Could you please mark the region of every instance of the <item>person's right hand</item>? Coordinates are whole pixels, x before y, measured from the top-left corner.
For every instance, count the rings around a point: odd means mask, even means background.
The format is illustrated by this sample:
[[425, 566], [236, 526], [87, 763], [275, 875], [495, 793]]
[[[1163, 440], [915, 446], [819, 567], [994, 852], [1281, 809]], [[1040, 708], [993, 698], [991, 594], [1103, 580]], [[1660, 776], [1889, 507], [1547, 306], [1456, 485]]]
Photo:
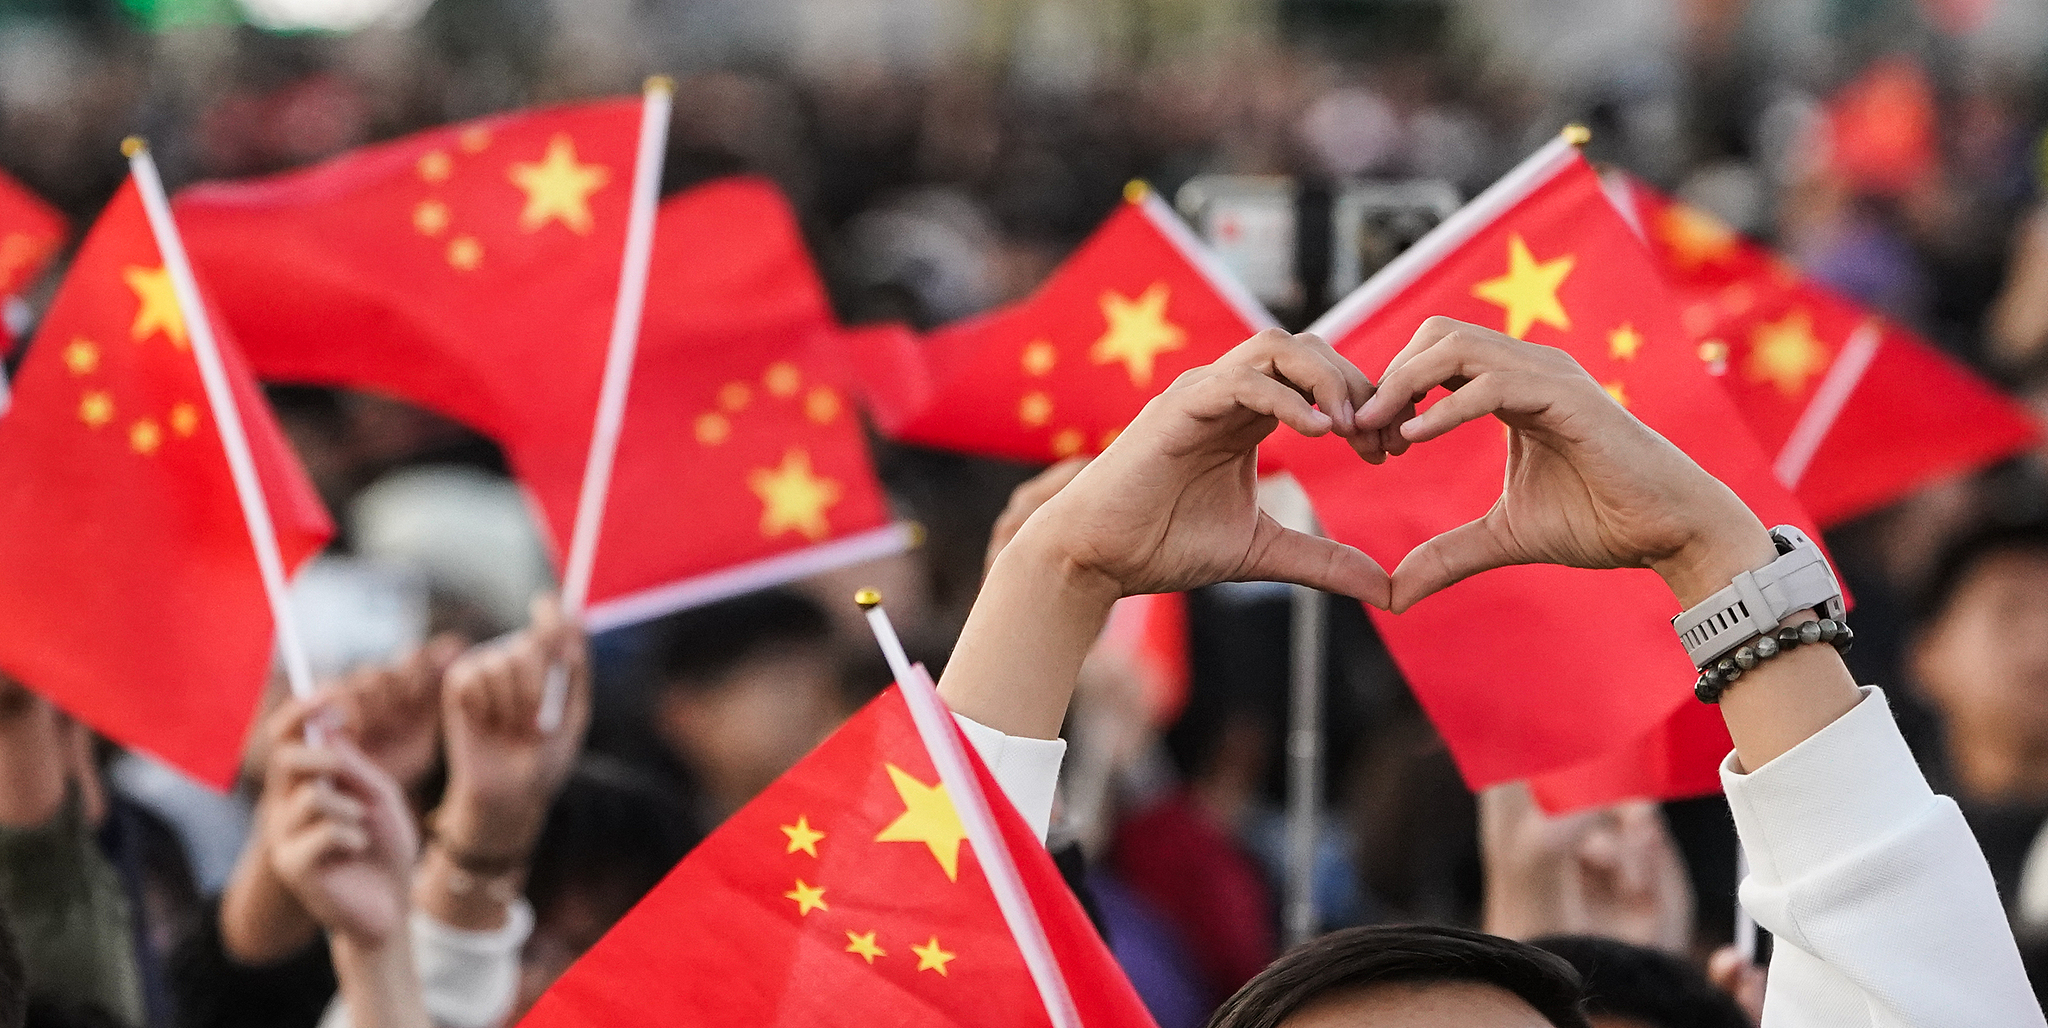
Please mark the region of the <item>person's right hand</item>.
[[[1357, 412], [1357, 426], [1390, 441], [1389, 452], [1396, 455], [1478, 418], [1494, 415], [1509, 431], [1509, 456], [1503, 494], [1487, 515], [1425, 541], [1402, 560], [1392, 575], [1391, 609], [1402, 612], [1426, 596], [1481, 571], [1517, 564], [1543, 563], [1585, 568], [1649, 567], [1661, 574], [1686, 607], [1725, 586], [1734, 575], [1767, 564], [1776, 552], [1761, 524], [1735, 493], [1623, 408], [1568, 353], [1446, 318], [1431, 317], [1390, 364], [1378, 390]], [[1440, 385], [1451, 393], [1417, 414], [1415, 404]], [[1402, 459], [1430, 459], [1422, 452]]]
[[464, 643], [455, 635], [437, 637], [394, 663], [367, 666], [357, 669], [327, 691], [328, 702], [341, 717], [340, 727], [364, 754], [409, 793], [418, 788], [434, 768], [439, 756], [441, 732], [441, 679], [462, 652]]
[[293, 739], [273, 753], [271, 786], [283, 790], [266, 826], [269, 860], [274, 873], [322, 927], [365, 947], [380, 947], [405, 929], [418, 835], [398, 786], [348, 740], [336, 736], [317, 746]]

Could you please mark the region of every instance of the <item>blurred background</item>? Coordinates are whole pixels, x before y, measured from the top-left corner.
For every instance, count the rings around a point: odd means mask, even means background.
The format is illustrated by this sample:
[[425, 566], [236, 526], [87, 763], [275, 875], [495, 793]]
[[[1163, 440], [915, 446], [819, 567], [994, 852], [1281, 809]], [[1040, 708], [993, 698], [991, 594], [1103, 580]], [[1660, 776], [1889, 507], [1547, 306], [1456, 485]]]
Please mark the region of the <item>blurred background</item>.
[[[127, 171], [116, 144], [131, 132], [149, 137], [170, 185], [278, 171], [428, 126], [551, 101], [632, 92], [652, 72], [678, 80], [666, 189], [741, 170], [771, 177], [794, 202], [844, 323], [898, 319], [926, 329], [1025, 295], [1118, 203], [1126, 180], [1148, 179], [1215, 237], [1225, 210], [1254, 238], [1216, 238], [1255, 290], [1296, 327], [1571, 120], [1593, 128], [1592, 158], [1628, 170], [1770, 243], [1807, 272], [1920, 332], [2017, 394], [2048, 405], [2048, 216], [2040, 212], [2048, 106], [2048, 5], [2036, 0], [0, 0], [0, 165], [64, 209], [81, 232]], [[1107, 918], [1126, 926], [1120, 950], [1166, 1026], [1190, 1024], [1274, 954], [1289, 603], [1285, 591], [1256, 585], [1210, 589], [1190, 601], [1190, 678], [1185, 702], [1159, 710], [1128, 668], [1094, 666], [1076, 711], [1059, 838], [1081, 842]], [[991, 526], [1027, 468], [874, 442], [893, 504], [929, 529], [926, 546], [904, 558], [601, 637], [597, 750], [618, 758], [707, 826], [746, 800], [888, 679], [846, 600], [855, 585], [882, 584], [912, 645], [937, 668], [973, 599]], [[1888, 688], [1936, 782], [1963, 802], [2022, 929], [2048, 927], [2048, 856], [2028, 872], [2048, 796], [2048, 468], [2036, 456], [1933, 488], [1830, 536], [1858, 600], [1856, 672]], [[549, 581], [545, 552], [491, 442], [395, 400], [328, 390], [277, 388], [272, 397], [344, 534], [298, 588], [324, 669], [335, 674], [449, 628], [483, 639], [521, 624], [526, 596]], [[1482, 885], [1475, 803], [1355, 604], [1332, 602], [1326, 718], [1331, 817], [1317, 900], [1324, 927], [1396, 919], [1478, 923]], [[1702, 951], [1729, 939], [1735, 870], [1726, 808], [1713, 798], [1665, 805], [1669, 829], [1690, 870]], [[216, 888], [238, 845], [192, 854], [201, 889]], [[1175, 887], [1192, 861], [1214, 894], [1192, 905]], [[31, 323], [57, 276], [15, 317]], [[127, 788], [147, 793], [153, 771], [130, 770]]]

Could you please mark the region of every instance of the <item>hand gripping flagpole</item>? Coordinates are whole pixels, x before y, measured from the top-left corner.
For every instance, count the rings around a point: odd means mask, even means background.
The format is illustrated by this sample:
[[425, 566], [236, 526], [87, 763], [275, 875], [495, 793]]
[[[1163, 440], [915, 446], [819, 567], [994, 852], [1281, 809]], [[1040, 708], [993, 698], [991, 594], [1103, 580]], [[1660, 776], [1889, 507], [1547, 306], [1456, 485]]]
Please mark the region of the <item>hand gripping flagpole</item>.
[[172, 216], [156, 166], [144, 141], [132, 136], [121, 144], [185, 323], [210, 408], [223, 445], [274, 622], [278, 646], [292, 692], [299, 699], [312, 698], [316, 685], [288, 597], [288, 580], [271, 515], [241, 417], [209, 317]]
[[949, 712], [922, 665], [912, 665], [882, 605], [879, 591], [861, 588], [855, 596], [887, 660], [918, 731], [986, 877], [1014, 942], [1019, 948], [1053, 1028], [1084, 1028], [1037, 910], [1001, 834]]
[[[565, 616], [580, 620], [586, 606], [603, 519], [635, 361], [650, 270], [656, 211], [673, 99], [673, 81], [657, 75], [646, 81], [620, 282], [590, 444], [563, 576], [562, 601]], [[566, 669], [556, 665], [550, 669], [537, 720], [541, 732], [552, 733], [562, 722], [568, 687]]]

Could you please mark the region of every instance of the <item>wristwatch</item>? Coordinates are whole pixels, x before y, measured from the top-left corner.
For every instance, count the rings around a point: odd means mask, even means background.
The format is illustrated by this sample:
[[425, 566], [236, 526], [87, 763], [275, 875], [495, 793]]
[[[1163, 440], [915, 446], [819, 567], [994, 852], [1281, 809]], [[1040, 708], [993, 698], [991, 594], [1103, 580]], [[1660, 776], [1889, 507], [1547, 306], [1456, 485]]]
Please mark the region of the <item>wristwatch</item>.
[[1823, 619], [1841, 621], [1846, 611], [1839, 582], [1820, 547], [1795, 526], [1781, 525], [1769, 531], [1780, 556], [1767, 566], [1737, 575], [1730, 585], [1674, 618], [1672, 624], [1695, 667], [1703, 670], [1756, 637], [1775, 632], [1787, 615], [1812, 608]]

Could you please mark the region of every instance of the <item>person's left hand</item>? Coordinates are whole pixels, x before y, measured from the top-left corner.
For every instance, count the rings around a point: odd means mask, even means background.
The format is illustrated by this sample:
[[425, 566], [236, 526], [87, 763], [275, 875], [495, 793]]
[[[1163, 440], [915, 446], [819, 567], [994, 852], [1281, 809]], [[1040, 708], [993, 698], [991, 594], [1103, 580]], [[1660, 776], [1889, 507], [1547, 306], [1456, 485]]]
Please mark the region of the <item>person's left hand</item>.
[[419, 788], [434, 767], [440, 752], [440, 706], [442, 677], [462, 651], [462, 639], [451, 634], [437, 637], [394, 663], [361, 667], [330, 688], [327, 704], [340, 716], [340, 730], [350, 736], [360, 750], [409, 793]]
[[1682, 954], [1690, 947], [1694, 916], [1690, 878], [1655, 803], [1636, 801], [1554, 817], [1539, 810], [1526, 784], [1513, 783], [1492, 787], [1480, 795], [1480, 837], [1485, 879], [1485, 927], [1490, 933], [1523, 940], [1550, 934], [1596, 935]]
[[410, 813], [396, 784], [347, 739], [336, 736], [315, 747], [297, 739], [280, 745], [272, 755], [272, 784], [284, 788], [275, 811], [277, 832], [268, 854], [273, 873], [328, 933], [367, 947], [378, 947], [405, 930], [409, 891], [418, 842]]

